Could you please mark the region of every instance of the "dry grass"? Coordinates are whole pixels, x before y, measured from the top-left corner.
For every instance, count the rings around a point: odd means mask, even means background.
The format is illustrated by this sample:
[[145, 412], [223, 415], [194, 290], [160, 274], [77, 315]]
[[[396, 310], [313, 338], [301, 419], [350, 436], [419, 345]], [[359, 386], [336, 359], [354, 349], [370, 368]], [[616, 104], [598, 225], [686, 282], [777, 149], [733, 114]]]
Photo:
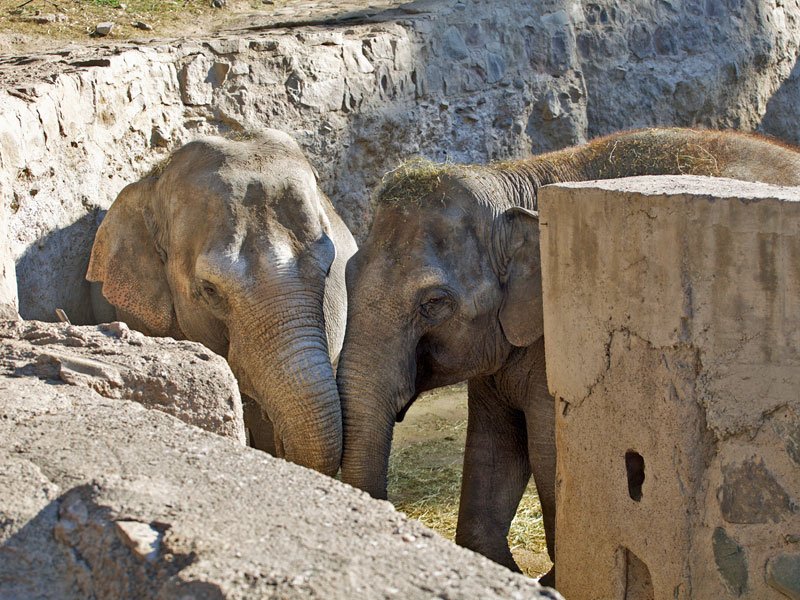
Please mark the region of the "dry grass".
[[[409, 412], [406, 421], [396, 427], [395, 441], [389, 467], [389, 497], [398, 509], [412, 518], [419, 520], [448, 539], [454, 539], [456, 527], [466, 427], [466, 395], [464, 386], [450, 386], [419, 399]], [[516, 559], [526, 574], [537, 577], [549, 569], [550, 564], [547, 558], [540, 504], [532, 482], [523, 497], [511, 527], [509, 542]]]

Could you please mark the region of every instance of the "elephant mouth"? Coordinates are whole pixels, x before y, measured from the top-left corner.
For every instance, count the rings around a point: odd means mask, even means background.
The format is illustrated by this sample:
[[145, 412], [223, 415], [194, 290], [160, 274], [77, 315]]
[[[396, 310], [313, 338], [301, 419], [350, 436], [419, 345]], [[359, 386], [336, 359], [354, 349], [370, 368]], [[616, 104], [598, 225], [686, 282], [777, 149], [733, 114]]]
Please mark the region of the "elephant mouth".
[[399, 423], [403, 421], [405, 417], [407, 412], [415, 401], [416, 401], [420, 394], [415, 393], [401, 410], [397, 413], [396, 418], [396, 422]]
[[429, 354], [425, 349], [424, 340], [420, 340], [416, 348], [415, 353], [414, 372], [413, 376], [414, 382], [414, 392], [406, 403], [396, 415], [396, 422], [399, 423], [403, 421], [407, 412], [422, 392], [432, 388], [428, 385], [433, 370], [432, 359]]

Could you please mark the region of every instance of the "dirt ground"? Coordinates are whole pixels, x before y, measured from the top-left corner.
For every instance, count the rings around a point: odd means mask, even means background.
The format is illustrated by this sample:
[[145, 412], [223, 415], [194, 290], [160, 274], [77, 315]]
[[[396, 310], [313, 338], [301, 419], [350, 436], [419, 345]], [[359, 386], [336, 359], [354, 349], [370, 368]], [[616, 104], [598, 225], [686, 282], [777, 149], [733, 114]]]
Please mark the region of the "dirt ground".
[[[454, 539], [456, 525], [467, 420], [467, 398], [466, 383], [434, 390], [420, 397], [408, 412], [404, 421], [395, 427], [389, 474], [389, 498], [398, 509], [419, 520], [449, 539]], [[522, 499], [516, 517], [512, 523], [509, 540], [515, 559], [526, 574], [537, 577], [549, 570], [551, 566], [546, 550], [540, 505], [532, 482]]]
[[[152, 40], [206, 37], [215, 33], [269, 28], [325, 21], [341, 22], [375, 16], [387, 10], [409, 3], [395, 0], [123, 0], [0, 0], [0, 54], [20, 54], [53, 50], [72, 44], [109, 46], [118, 43], [146, 43]], [[101, 36], [96, 33], [96, 26], [104, 22], [114, 23], [110, 33]]]

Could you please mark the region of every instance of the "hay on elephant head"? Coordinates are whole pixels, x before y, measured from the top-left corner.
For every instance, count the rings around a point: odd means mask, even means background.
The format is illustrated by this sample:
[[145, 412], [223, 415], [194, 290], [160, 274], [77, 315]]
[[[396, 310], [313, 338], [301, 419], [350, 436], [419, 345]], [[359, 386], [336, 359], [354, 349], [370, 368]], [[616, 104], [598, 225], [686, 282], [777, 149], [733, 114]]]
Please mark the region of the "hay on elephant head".
[[415, 157], [404, 162], [394, 169], [385, 174], [374, 197], [375, 205], [396, 206], [402, 206], [410, 203], [419, 206], [421, 202], [437, 189], [442, 182], [443, 178], [449, 175], [456, 175], [469, 169], [469, 165], [460, 165], [452, 163], [437, 163], [421, 157]]

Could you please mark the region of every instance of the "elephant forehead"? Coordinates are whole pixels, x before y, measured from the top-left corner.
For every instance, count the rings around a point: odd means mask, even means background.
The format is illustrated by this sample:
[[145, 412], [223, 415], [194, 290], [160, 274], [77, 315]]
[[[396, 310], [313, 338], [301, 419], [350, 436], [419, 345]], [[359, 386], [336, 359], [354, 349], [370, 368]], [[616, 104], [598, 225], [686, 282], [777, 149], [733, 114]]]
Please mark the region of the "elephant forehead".
[[251, 169], [241, 168], [231, 165], [220, 172], [220, 176], [230, 183], [236, 194], [236, 200], [245, 204], [254, 204], [261, 203], [274, 204], [284, 198], [286, 190], [292, 189], [296, 190], [295, 196], [301, 197], [316, 188], [316, 178], [308, 162], [282, 159], [263, 164], [257, 169]]
[[390, 207], [381, 207], [376, 214], [372, 229], [372, 238], [383, 246], [391, 244], [399, 248], [426, 244], [432, 241], [437, 242], [456, 241], [466, 236], [475, 234], [475, 219], [469, 211], [463, 210], [455, 203], [451, 202], [445, 205], [443, 201], [438, 206]]

